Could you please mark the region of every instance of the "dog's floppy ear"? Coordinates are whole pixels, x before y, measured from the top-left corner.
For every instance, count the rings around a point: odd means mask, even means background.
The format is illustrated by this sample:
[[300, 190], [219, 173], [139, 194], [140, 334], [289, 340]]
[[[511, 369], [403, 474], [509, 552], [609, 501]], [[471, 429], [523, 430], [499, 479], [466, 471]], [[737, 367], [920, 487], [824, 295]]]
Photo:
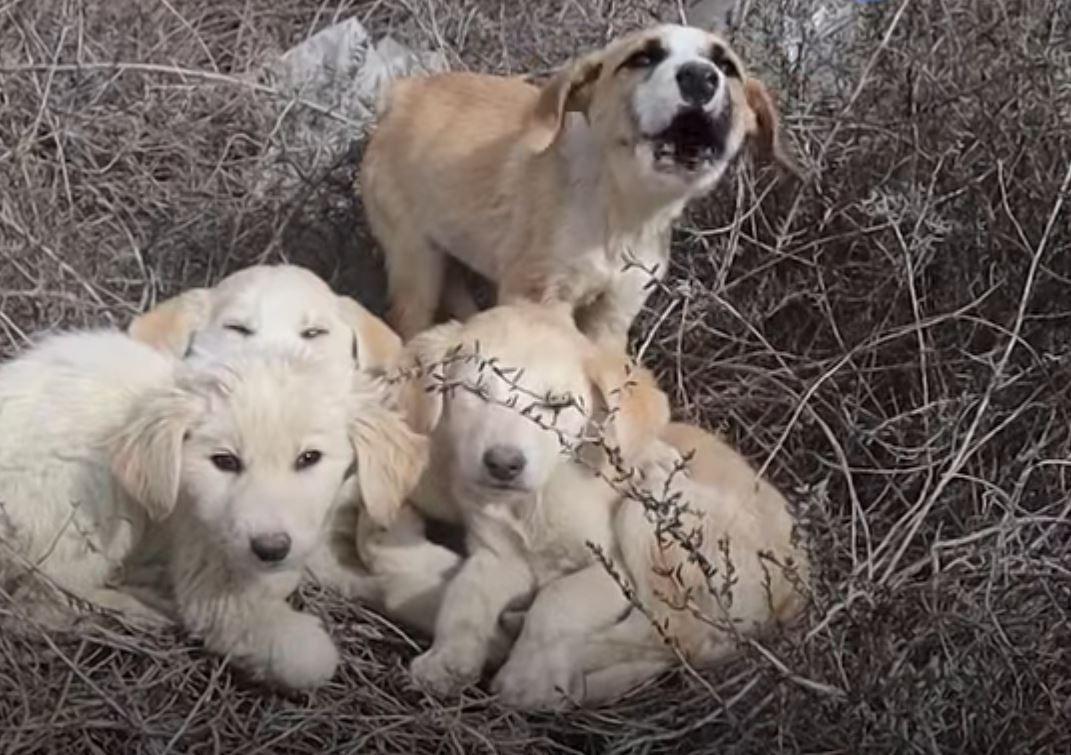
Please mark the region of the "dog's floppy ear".
[[188, 349], [193, 333], [207, 324], [210, 308], [210, 289], [194, 288], [161, 303], [152, 309], [135, 318], [128, 327], [128, 333], [133, 339], [149, 345], [158, 350], [180, 357], [184, 355]]
[[109, 445], [112, 472], [128, 495], [145, 507], [152, 519], [158, 521], [167, 517], [175, 507], [179, 493], [182, 459], [182, 446], [185, 435], [201, 408], [201, 403], [195, 396], [178, 388], [173, 387], [148, 394], [138, 402], [121, 432], [112, 438]]
[[803, 172], [796, 161], [783, 145], [780, 132], [780, 118], [772, 96], [764, 84], [756, 78], [747, 78], [744, 85], [746, 100], [755, 118], [754, 128], [750, 134], [757, 153], [761, 159], [775, 162], [784, 169], [799, 178], [803, 178]]
[[357, 397], [350, 425], [351, 440], [356, 451], [358, 484], [365, 510], [376, 524], [386, 527], [391, 525], [406, 498], [416, 486], [428, 462], [428, 438], [412, 431], [406, 424], [402, 416], [388, 407], [384, 396], [375, 388], [367, 384], [367, 379], [358, 375]]
[[370, 312], [355, 300], [345, 296], [338, 296], [341, 317], [353, 328], [355, 343], [355, 360], [360, 369], [379, 372], [385, 371], [396, 363], [402, 348], [402, 342], [399, 336], [384, 322]]
[[453, 321], [431, 328], [417, 335], [405, 345], [400, 363], [404, 371], [404, 381], [399, 390], [397, 401], [410, 427], [419, 433], [430, 434], [438, 424], [443, 409], [443, 398], [435, 383], [434, 375], [439, 373], [438, 363], [446, 357], [450, 351], [459, 345], [462, 326], [459, 322]]
[[593, 54], [573, 62], [553, 76], [543, 87], [531, 113], [525, 140], [535, 152], [544, 152], [554, 143], [563, 126], [567, 111], [585, 111], [590, 103], [592, 86], [601, 73], [602, 64], [597, 55]]
[[665, 393], [659, 388], [653, 375], [645, 368], [631, 364], [622, 354], [601, 348], [588, 358], [585, 367], [589, 378], [604, 402], [609, 414], [604, 427], [605, 441], [609, 446], [618, 448], [623, 461], [628, 463], [659, 437], [669, 422], [669, 404]]

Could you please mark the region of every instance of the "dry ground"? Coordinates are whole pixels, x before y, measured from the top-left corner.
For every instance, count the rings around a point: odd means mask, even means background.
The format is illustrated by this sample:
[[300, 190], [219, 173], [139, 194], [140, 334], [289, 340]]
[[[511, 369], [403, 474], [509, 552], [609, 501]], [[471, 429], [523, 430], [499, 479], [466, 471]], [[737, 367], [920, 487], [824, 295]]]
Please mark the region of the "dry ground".
[[[314, 696], [289, 699], [255, 689], [178, 634], [146, 635], [103, 620], [66, 635], [0, 635], [0, 752], [843, 752], [1071, 752], [1071, 394], [1071, 8], [1061, 0], [892, 0], [861, 4], [855, 36], [826, 47], [806, 35], [789, 55], [790, 19], [810, 16], [816, 0], [754, 0], [736, 37], [747, 58], [777, 89], [793, 144], [818, 178], [802, 188], [746, 164], [709, 200], [692, 209], [675, 238], [673, 275], [637, 328], [637, 346], [671, 392], [678, 416], [723, 429], [798, 502], [820, 569], [807, 629], [716, 672], [674, 675], [607, 710], [531, 718], [504, 711], [478, 691], [445, 708], [406, 686], [405, 666], [417, 645], [381, 617], [310, 589], [301, 598], [326, 616], [347, 657], [338, 679]], [[374, 30], [447, 51], [453, 65], [496, 71], [544, 70], [622, 30], [676, 15], [676, 4], [619, 0], [289, 0], [12, 0], [0, 3], [0, 352], [10, 356], [41, 329], [125, 321], [151, 302], [259, 259], [298, 261], [378, 308], [382, 285], [351, 187], [362, 134], [294, 192], [252, 196], [246, 179], [281, 131], [247, 74], [274, 55], [340, 18], [356, 14]]]

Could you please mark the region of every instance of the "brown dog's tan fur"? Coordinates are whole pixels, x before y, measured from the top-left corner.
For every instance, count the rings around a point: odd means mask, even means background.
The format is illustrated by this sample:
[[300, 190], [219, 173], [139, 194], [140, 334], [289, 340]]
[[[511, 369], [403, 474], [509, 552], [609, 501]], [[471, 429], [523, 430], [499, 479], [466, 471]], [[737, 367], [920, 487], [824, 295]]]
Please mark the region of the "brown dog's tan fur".
[[[381, 120], [367, 148], [360, 177], [364, 204], [372, 229], [383, 247], [388, 268], [391, 306], [388, 319], [406, 340], [429, 327], [441, 303], [461, 320], [476, 310], [461, 281], [450, 275], [446, 259], [451, 255], [497, 284], [500, 303], [520, 299], [566, 302], [573, 307], [583, 332], [620, 347], [646, 297], [650, 273], [626, 265], [632, 259], [659, 276], [665, 275], [671, 224], [689, 199], [709, 191], [746, 141], [751, 141], [762, 155], [788, 162], [779, 140], [777, 112], [764, 86], [744, 73], [742, 64], [720, 38], [697, 29], [666, 26], [631, 34], [569, 65], [540, 89], [519, 79], [456, 72], [396, 81], [385, 100]], [[620, 67], [652, 38], [717, 44], [739, 75], [724, 78], [731, 123], [725, 132], [725, 152], [702, 174], [659, 173], [642, 162], [649, 135], [640, 133], [633, 100], [643, 80]]]

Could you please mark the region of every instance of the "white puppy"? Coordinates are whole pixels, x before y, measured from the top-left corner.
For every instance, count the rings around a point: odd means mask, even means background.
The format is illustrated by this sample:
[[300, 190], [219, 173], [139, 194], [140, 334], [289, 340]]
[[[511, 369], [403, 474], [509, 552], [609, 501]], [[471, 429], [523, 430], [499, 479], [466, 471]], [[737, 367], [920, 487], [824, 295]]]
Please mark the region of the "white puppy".
[[[625, 459], [656, 436], [668, 419], [667, 401], [646, 372], [638, 368], [627, 376], [624, 354], [602, 352], [576, 330], [568, 308], [517, 303], [478, 314], [462, 325], [453, 322], [423, 333], [407, 346], [407, 353], [425, 364], [444, 362], [431, 376], [412, 382], [407, 400], [415, 427], [432, 430], [431, 462], [413, 501], [430, 515], [449, 516], [443, 505], [455, 508], [465, 525], [469, 555], [456, 577], [448, 584], [435, 627], [434, 645], [413, 662], [410, 672], [417, 683], [438, 694], [450, 694], [477, 679], [497, 648], [499, 615], [510, 605], [560, 576], [583, 568], [595, 562], [588, 542], [612, 548], [612, 515], [617, 495], [592, 469], [562, 453], [561, 440], [580, 441], [588, 431], [589, 417], [580, 407], [604, 416], [613, 407], [610, 432]], [[496, 359], [493, 364], [455, 354], [458, 347]], [[518, 391], [510, 383], [517, 379], [525, 387]]]
[[234, 272], [211, 288], [194, 288], [165, 301], [133, 320], [128, 331], [133, 338], [178, 356], [186, 354], [194, 343], [203, 352], [219, 354], [239, 343], [276, 341], [306, 344], [317, 353], [338, 361], [359, 364], [365, 371], [387, 368], [401, 348], [401, 340], [388, 326], [351, 298], [335, 294], [326, 282], [307, 269], [292, 265], [256, 265]]
[[[405, 349], [443, 366], [412, 386], [407, 400], [415, 425], [433, 429], [430, 465], [412, 499], [430, 511], [444, 500], [458, 507], [466, 525], [470, 556], [446, 590], [432, 648], [414, 661], [410, 671], [416, 681], [438, 694], [450, 694], [480, 676], [500, 613], [522, 594], [539, 589], [516, 644], [492, 685], [506, 703], [527, 708], [555, 706], [569, 698], [592, 704], [615, 696], [670, 666], [677, 658], [653, 626], [648, 615], [665, 628], [683, 654], [697, 664], [715, 663], [735, 647], [734, 640], [791, 618], [799, 611], [808, 574], [806, 554], [792, 543], [792, 522], [784, 498], [728, 446], [696, 427], [668, 423], [668, 402], [649, 373], [637, 366], [627, 373], [624, 352], [596, 347], [578, 332], [566, 308], [517, 304], [490, 309], [461, 324], [444, 325], [418, 336]], [[614, 561], [647, 613], [635, 609], [591, 550], [592, 544]], [[676, 535], [692, 545], [690, 550], [668, 530], [656, 529], [640, 499], [660, 509], [667, 523], [682, 502]], [[688, 474], [674, 472], [684, 454], [694, 451]], [[570, 459], [563, 446], [577, 446], [578, 459]]]
[[[194, 288], [164, 302], [134, 320], [128, 329], [132, 337], [179, 357], [192, 350], [222, 356], [240, 347], [261, 347], [273, 344], [303, 344], [332, 363], [378, 376], [393, 365], [401, 350], [401, 340], [388, 326], [349, 297], [338, 295], [321, 279], [304, 268], [292, 265], [259, 265], [236, 271], [211, 288]], [[421, 632], [432, 632], [443, 582], [459, 567], [461, 556], [426, 539], [424, 519], [405, 505], [389, 528], [383, 527], [377, 517], [364, 515], [351, 483], [342, 489], [340, 504], [333, 513], [328, 547], [317, 551], [307, 564], [315, 579], [324, 584], [348, 584], [348, 594], [382, 610], [395, 619]]]
[[424, 466], [427, 443], [384, 406], [382, 394], [364, 375], [293, 347], [238, 349], [218, 362], [195, 357], [184, 365], [119, 333], [100, 331], [55, 336], [0, 369], [0, 499], [3, 503], [4, 577], [17, 576], [19, 567], [30, 565], [77, 597], [127, 610], [131, 602], [107, 584], [145, 549], [165, 553], [182, 622], [216, 652], [228, 654], [255, 675], [295, 688], [316, 686], [333, 675], [338, 653], [316, 618], [292, 610], [284, 600], [297, 584], [305, 561], [323, 547], [326, 524], [346, 478], [355, 475], [365, 509], [386, 526]]

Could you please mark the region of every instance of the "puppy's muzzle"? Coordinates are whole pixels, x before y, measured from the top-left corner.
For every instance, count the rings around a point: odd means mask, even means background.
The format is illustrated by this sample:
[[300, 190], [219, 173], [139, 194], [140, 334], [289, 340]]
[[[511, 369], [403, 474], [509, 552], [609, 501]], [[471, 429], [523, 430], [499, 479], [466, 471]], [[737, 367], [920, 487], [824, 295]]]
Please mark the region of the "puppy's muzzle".
[[484, 467], [491, 478], [500, 483], [511, 483], [522, 473], [526, 465], [526, 459], [522, 451], [514, 446], [504, 445], [495, 445], [486, 450], [482, 459]]
[[261, 561], [270, 564], [277, 563], [285, 559], [291, 550], [291, 538], [286, 532], [278, 532], [255, 536], [250, 539], [250, 547], [255, 556]]
[[703, 107], [713, 99], [721, 84], [721, 76], [716, 67], [708, 63], [693, 61], [681, 65], [676, 74], [676, 79], [681, 96], [684, 102], [693, 107]]

